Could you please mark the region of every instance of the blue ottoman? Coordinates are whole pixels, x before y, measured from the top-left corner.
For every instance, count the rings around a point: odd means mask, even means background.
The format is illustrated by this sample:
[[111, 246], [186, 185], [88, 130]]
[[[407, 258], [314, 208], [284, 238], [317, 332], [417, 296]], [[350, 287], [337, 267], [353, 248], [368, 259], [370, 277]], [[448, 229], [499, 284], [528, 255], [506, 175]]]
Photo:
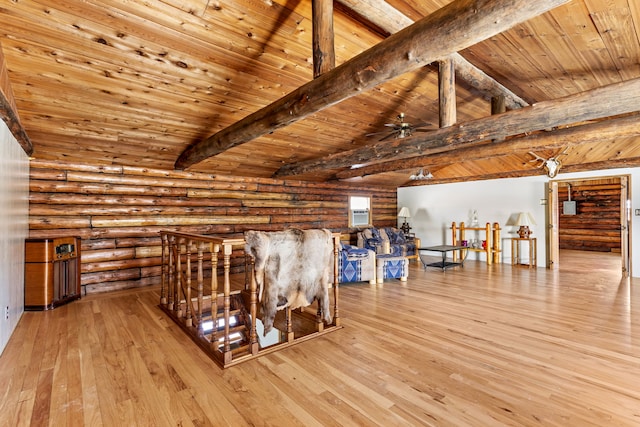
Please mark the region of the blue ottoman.
[[401, 256], [388, 255], [384, 254], [381, 254], [376, 256], [377, 274], [376, 273], [377, 283], [383, 283], [384, 279], [400, 279], [400, 281], [406, 281], [408, 277], [409, 267], [409, 262], [408, 258]]

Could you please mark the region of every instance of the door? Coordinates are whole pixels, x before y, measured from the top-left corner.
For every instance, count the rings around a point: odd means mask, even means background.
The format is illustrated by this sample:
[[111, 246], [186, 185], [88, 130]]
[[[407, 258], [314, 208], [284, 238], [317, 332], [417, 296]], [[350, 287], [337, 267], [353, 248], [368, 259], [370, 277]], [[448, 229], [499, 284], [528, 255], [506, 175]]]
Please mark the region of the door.
[[548, 203], [547, 204], [547, 222], [546, 239], [548, 243], [546, 248], [547, 268], [554, 270], [559, 269], [559, 221], [558, 182], [552, 181], [547, 184]]
[[629, 244], [631, 207], [630, 202], [629, 176], [622, 176], [621, 179], [620, 206], [621, 210], [620, 214], [621, 220], [621, 246], [622, 268], [622, 278], [630, 277], [631, 273], [630, 258], [630, 251]]
[[[546, 250], [548, 263], [547, 267], [551, 269], [558, 269], [560, 265], [559, 260], [559, 215], [558, 182], [568, 182], [589, 180], [591, 178], [582, 178], [573, 180], [561, 181], [551, 181], [546, 184], [548, 197], [547, 208], [547, 246]], [[629, 176], [616, 176], [620, 183], [620, 231], [621, 271], [622, 277], [629, 277], [631, 274], [631, 250], [629, 242], [630, 230], [630, 220], [631, 210], [630, 199]], [[601, 177], [593, 179], [603, 179]]]

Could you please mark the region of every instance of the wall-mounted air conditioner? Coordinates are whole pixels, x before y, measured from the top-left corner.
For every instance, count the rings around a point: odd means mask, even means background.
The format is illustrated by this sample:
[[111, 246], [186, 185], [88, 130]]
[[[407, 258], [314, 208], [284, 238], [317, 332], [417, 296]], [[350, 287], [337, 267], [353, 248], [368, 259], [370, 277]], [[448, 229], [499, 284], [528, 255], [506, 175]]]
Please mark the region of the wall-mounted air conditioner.
[[366, 210], [351, 210], [351, 227], [366, 226], [370, 225], [370, 211], [365, 209]]

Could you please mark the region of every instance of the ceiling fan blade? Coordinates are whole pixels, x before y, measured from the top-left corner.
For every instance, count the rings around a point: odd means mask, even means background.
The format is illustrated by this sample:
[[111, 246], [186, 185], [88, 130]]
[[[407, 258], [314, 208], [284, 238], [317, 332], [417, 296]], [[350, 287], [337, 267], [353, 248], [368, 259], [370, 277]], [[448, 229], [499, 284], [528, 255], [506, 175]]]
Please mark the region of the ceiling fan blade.
[[[406, 137], [411, 136], [413, 131], [419, 131], [423, 132], [432, 131], [432, 129], [424, 129], [426, 130], [416, 129], [421, 127], [432, 126], [432, 124], [427, 122], [422, 122], [418, 124], [414, 125], [408, 122], [404, 122], [405, 114], [401, 112], [397, 117], [400, 123], [385, 123], [384, 126], [394, 128], [390, 133], [379, 140], [379, 141], [383, 141], [388, 139], [392, 137], [398, 137], [402, 138]], [[366, 134], [367, 137], [372, 136], [379, 135], [387, 132], [375, 132], [373, 133]]]
[[383, 131], [379, 132], [369, 133], [365, 135], [367, 137], [379, 135], [384, 134], [386, 134], [390, 131]]
[[388, 135], [380, 139], [379, 141], [383, 141], [388, 139], [399, 133], [394, 131], [394, 132], [389, 133]]

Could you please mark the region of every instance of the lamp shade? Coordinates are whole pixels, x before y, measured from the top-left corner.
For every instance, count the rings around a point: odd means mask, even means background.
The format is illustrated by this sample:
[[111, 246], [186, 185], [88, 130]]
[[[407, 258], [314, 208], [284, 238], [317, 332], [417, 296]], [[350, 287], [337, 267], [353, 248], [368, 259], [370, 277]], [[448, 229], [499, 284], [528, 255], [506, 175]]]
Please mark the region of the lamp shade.
[[530, 213], [526, 212], [521, 212], [518, 216], [515, 225], [522, 226], [527, 226], [536, 225], [536, 223]]
[[397, 217], [403, 217], [407, 218], [411, 217], [410, 210], [406, 207], [402, 207], [398, 213]]

